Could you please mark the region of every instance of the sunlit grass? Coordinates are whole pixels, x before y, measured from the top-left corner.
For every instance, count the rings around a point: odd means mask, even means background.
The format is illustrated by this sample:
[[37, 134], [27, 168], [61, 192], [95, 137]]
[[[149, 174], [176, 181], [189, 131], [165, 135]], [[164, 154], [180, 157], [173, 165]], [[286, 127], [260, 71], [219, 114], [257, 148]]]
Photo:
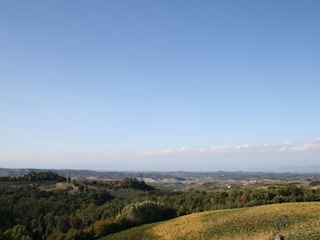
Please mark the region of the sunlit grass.
[[281, 233], [286, 239], [320, 239], [320, 203], [287, 203], [285, 204], [278, 204], [247, 208], [214, 211], [192, 214], [167, 221], [134, 228], [109, 236], [103, 239], [140, 239], [149, 240], [162, 239], [166, 240], [173, 239], [201, 239], [205, 240], [218, 239], [252, 239], [267, 240], [274, 239], [274, 236]]

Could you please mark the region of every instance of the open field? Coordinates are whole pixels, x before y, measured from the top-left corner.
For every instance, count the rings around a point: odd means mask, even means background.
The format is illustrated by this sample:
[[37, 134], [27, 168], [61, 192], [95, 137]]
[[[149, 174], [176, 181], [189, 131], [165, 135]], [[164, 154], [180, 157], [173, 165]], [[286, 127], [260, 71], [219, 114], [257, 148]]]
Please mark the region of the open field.
[[198, 213], [188, 215], [171, 220], [153, 224], [145, 225], [117, 233], [103, 238], [105, 240], [111, 240], [124, 239], [135, 240], [142, 239], [147, 240], [162, 239], [166, 240], [173, 239], [199, 239], [206, 240], [213, 239], [264, 240], [276, 239], [281, 233], [285, 239], [295, 240], [293, 239], [320, 239], [320, 202], [312, 203], [288, 203], [228, 210], [221, 210]]

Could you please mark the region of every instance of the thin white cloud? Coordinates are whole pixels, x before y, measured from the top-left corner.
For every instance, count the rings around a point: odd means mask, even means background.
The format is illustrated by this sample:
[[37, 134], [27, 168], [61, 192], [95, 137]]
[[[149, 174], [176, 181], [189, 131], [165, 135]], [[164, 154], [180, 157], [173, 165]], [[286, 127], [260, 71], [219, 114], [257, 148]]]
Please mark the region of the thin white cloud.
[[138, 155], [154, 155], [173, 154], [189, 152], [190, 153], [197, 153], [201, 154], [203, 153], [222, 154], [248, 152], [248, 153], [253, 152], [261, 153], [268, 152], [282, 152], [303, 151], [316, 150], [320, 150], [320, 138], [315, 140], [307, 142], [300, 146], [296, 146], [291, 143], [287, 141], [282, 143], [270, 144], [272, 143], [266, 143], [262, 145], [252, 145], [248, 144], [234, 145], [215, 145], [208, 148], [188, 149], [187, 147], [183, 147], [175, 149], [149, 150], [145, 150], [138, 152]]
[[319, 138], [317, 139], [316, 139], [312, 141], [307, 142], [305, 143], [301, 146], [292, 147], [291, 151], [306, 151], [320, 149], [320, 138]]
[[178, 153], [187, 152], [189, 151], [185, 146], [177, 149], [170, 149], [154, 150], [145, 150], [138, 152], [138, 155], [156, 155], [169, 154]]
[[287, 141], [286, 142], [273, 144], [267, 143], [261, 146], [257, 146], [257, 147], [259, 150], [259, 152], [281, 152], [290, 151], [294, 145]]
[[49, 151], [41, 150], [19, 150], [5, 151], [0, 149], [0, 167], [59, 168], [105, 169], [122, 170], [182, 170], [215, 170], [219, 169], [228, 170], [258, 169], [274, 167], [315, 165], [319, 163], [320, 149], [320, 138], [306, 142], [300, 145], [295, 145], [289, 142], [275, 143], [267, 143], [259, 145], [242, 144], [236, 145], [215, 145], [210, 147], [194, 148], [194, 149], [185, 147], [160, 149], [161, 150], [146, 150], [138, 152], [126, 151], [111, 151], [101, 150], [81, 151], [53, 150]]
[[207, 151], [221, 153], [225, 153], [229, 151], [230, 151], [230, 146], [226, 145], [221, 145], [223, 146], [214, 146], [210, 147]]

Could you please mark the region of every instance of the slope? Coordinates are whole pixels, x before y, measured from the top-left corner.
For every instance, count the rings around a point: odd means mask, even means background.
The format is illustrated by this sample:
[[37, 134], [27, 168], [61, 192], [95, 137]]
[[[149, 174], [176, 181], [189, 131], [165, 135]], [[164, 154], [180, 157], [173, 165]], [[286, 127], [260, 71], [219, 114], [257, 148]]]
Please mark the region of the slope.
[[120, 239], [137, 240], [147, 240], [162, 239], [166, 240], [173, 239], [203, 239], [201, 240], [222, 239], [246, 240], [281, 239], [276, 237], [282, 235], [285, 239], [320, 239], [320, 202], [314, 202], [312, 203], [290, 203], [269, 205], [247, 208], [212, 211], [192, 214], [167, 221], [137, 227], [102, 238], [105, 240], [116, 240]]

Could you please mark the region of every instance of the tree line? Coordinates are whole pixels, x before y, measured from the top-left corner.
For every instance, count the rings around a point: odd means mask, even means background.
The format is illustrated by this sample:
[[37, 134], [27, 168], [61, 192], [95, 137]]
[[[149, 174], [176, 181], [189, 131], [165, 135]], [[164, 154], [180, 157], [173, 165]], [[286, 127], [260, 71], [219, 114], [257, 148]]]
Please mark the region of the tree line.
[[0, 182], [23, 181], [30, 181], [28, 182], [37, 181], [49, 181], [54, 180], [58, 181], [63, 182], [67, 181], [68, 179], [58, 174], [51, 171], [45, 172], [40, 172], [30, 171], [29, 173], [23, 176], [17, 177], [5, 176], [7, 177], [0, 177]]

